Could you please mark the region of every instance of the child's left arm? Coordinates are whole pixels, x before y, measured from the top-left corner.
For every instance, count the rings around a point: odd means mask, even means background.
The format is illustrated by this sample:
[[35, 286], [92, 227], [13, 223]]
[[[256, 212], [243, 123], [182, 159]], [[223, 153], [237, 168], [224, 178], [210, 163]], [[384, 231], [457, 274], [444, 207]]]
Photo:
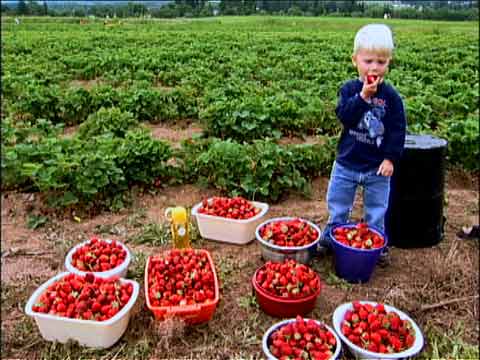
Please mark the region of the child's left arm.
[[[403, 103], [399, 95], [395, 95], [390, 111], [388, 123], [386, 129], [384, 139], [384, 160], [378, 169], [381, 170], [383, 176], [389, 176], [393, 174], [393, 164], [400, 159], [404, 147], [406, 132], [406, 118]], [[384, 175], [385, 174], [391, 174], [389, 175]]]

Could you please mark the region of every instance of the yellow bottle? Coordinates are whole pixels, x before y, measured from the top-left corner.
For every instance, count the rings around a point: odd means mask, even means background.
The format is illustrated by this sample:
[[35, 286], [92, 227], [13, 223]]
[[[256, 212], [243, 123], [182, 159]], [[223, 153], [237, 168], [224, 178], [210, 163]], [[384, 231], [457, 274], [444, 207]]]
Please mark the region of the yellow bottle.
[[180, 248], [178, 249], [186, 248], [190, 248], [189, 229], [189, 223], [186, 208], [177, 206], [179, 207], [167, 208], [165, 214], [166, 218], [171, 222], [171, 227], [173, 243], [174, 248]]

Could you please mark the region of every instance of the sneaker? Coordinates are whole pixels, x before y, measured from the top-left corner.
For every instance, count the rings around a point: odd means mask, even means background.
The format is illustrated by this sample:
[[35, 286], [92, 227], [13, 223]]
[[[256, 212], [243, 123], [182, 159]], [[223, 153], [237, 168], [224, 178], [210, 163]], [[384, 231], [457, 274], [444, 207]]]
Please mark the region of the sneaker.
[[377, 261], [377, 263], [381, 268], [385, 268], [388, 267], [391, 263], [391, 256], [388, 247], [386, 247], [381, 253]]
[[329, 237], [321, 237], [321, 238], [317, 246], [317, 254], [320, 255], [327, 255], [331, 253], [332, 252], [331, 248], [330, 239], [327, 238]]
[[479, 225], [473, 225], [475, 226], [467, 227], [462, 227], [462, 229], [456, 234], [458, 238], [465, 239], [474, 239], [479, 240], [480, 236], [480, 229]]

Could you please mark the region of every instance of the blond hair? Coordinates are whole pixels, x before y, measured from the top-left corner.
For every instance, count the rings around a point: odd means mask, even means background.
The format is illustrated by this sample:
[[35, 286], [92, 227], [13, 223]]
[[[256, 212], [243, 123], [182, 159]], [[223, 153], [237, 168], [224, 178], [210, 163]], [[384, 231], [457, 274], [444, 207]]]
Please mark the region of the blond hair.
[[361, 28], [357, 33], [354, 40], [354, 49], [353, 54], [355, 55], [360, 50], [365, 50], [384, 53], [385, 54], [391, 56], [394, 48], [392, 33], [390, 29], [387, 25], [381, 24], [370, 24]]

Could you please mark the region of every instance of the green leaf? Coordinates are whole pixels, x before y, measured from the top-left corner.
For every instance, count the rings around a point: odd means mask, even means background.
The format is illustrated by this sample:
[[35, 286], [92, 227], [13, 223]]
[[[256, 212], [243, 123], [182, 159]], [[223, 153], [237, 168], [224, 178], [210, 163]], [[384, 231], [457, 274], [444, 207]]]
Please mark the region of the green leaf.
[[48, 217], [42, 216], [33, 215], [29, 215], [27, 219], [27, 226], [29, 229], [33, 229], [33, 230], [43, 226], [49, 221]]

